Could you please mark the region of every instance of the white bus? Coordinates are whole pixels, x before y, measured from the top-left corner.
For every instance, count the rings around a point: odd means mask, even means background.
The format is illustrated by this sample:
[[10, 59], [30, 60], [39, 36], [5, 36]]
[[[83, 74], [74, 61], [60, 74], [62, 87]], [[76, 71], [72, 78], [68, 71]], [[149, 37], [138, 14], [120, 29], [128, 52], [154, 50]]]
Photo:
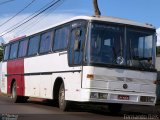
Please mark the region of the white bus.
[[109, 17], [78, 16], [64, 22], [53, 27], [35, 34], [19, 38], [11, 41], [5, 45], [4, 56], [2, 67], [2, 92], [11, 95], [14, 102], [25, 102], [29, 97], [33, 97], [57, 100], [59, 104], [59, 108], [64, 111], [68, 109], [71, 102], [76, 101], [76, 102], [99, 103], [106, 104], [109, 106], [109, 110], [116, 112], [120, 111], [123, 104], [151, 105], [155, 105], [156, 101], [156, 78], [157, 76], [155, 67], [156, 51], [156, 28], [149, 24], [143, 24], [124, 19]]

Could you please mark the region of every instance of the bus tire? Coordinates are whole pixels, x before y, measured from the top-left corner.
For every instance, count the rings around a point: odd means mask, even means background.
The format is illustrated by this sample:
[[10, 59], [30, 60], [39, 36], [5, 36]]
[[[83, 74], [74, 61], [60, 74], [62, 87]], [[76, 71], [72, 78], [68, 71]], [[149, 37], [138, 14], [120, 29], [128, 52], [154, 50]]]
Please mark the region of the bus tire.
[[17, 103], [19, 98], [17, 95], [16, 86], [16, 82], [14, 82], [12, 87], [11, 96], [12, 102]]
[[122, 104], [118, 104], [110, 103], [112, 104], [108, 104], [108, 108], [111, 114], [117, 114], [121, 111], [122, 107]]
[[19, 101], [17, 102], [22, 103], [26, 103], [29, 98], [30, 97], [23, 96], [19, 96]]
[[60, 110], [65, 111], [67, 111], [69, 107], [69, 101], [66, 101], [65, 98], [65, 90], [64, 83], [62, 83], [59, 90], [59, 94], [58, 98], [59, 106]]
[[29, 97], [19, 96], [17, 95], [16, 86], [16, 82], [14, 82], [12, 88], [11, 99], [12, 97], [12, 102], [17, 103], [23, 103], [27, 102], [28, 98]]

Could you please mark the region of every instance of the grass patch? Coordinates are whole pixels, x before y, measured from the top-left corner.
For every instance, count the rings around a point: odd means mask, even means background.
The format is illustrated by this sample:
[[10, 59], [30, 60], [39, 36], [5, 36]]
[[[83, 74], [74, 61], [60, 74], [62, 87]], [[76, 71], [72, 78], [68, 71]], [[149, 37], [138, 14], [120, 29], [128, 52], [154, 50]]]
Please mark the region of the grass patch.
[[0, 96], [10, 96], [8, 94], [2, 93], [0, 91]]

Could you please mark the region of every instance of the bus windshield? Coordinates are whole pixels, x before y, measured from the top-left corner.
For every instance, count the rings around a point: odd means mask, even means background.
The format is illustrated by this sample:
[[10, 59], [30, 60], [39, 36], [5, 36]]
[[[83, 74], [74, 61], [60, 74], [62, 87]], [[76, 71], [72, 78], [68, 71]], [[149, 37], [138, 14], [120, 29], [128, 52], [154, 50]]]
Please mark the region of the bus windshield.
[[137, 27], [125, 27], [122, 25], [118, 25], [102, 23], [92, 23], [91, 28], [91, 32], [90, 37], [87, 48], [88, 48], [87, 57], [87, 61], [88, 59], [89, 63], [102, 64], [111, 65], [122, 66], [138, 68], [149, 69], [154, 69], [155, 63], [153, 59], [154, 59], [155, 53], [153, 47], [154, 49], [154, 39], [155, 31], [147, 30], [149, 29], [144, 29]]

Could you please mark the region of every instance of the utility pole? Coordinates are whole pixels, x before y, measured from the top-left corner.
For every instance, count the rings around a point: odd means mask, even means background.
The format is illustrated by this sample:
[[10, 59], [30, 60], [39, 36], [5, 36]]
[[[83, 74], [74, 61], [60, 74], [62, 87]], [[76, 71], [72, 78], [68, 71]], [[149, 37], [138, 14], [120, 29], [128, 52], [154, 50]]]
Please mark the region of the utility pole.
[[101, 13], [99, 9], [97, 0], [93, 0], [94, 12], [96, 17], [100, 17], [101, 15]]

